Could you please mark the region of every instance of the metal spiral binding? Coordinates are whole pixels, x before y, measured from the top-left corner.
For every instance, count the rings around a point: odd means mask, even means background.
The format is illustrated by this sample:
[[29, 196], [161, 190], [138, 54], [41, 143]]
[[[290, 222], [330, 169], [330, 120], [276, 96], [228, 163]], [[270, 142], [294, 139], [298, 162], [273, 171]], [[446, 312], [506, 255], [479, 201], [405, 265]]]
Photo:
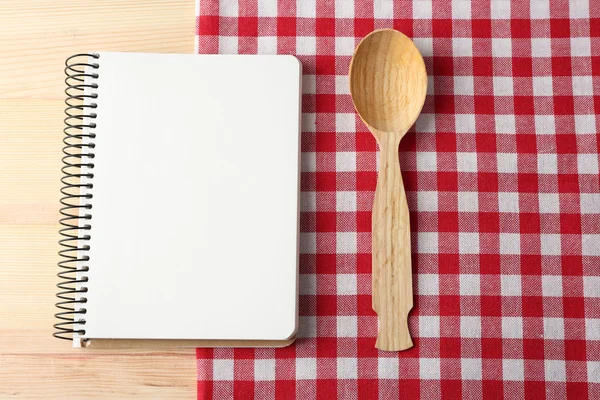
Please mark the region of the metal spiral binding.
[[99, 95], [93, 91], [98, 88], [97, 81], [99, 64], [92, 61], [99, 59], [99, 54], [75, 54], [65, 61], [66, 100], [64, 138], [62, 177], [61, 181], [64, 186], [60, 189], [63, 196], [60, 200], [62, 207], [59, 212], [63, 215], [60, 221], [62, 227], [59, 233], [64, 237], [59, 242], [63, 249], [59, 253], [61, 260], [58, 265], [62, 270], [57, 274], [61, 281], [57, 285], [60, 290], [56, 295], [59, 300], [55, 305], [60, 311], [54, 315], [60, 321], [53, 325], [56, 330], [53, 335], [59, 339], [72, 340], [74, 335], [85, 335], [85, 319], [81, 316], [87, 312], [83, 305], [88, 301], [82, 294], [88, 292], [85, 283], [89, 280], [85, 274], [90, 267], [83, 264], [89, 262], [89, 257], [86, 253], [90, 248], [89, 244], [90, 236], [88, 232], [91, 226], [87, 223], [92, 217], [88, 210], [92, 209], [91, 200], [93, 196], [89, 191], [94, 186], [90, 182], [93, 177], [94, 164], [89, 160], [94, 158], [93, 150], [95, 146], [93, 139], [97, 136], [89, 130], [96, 128], [96, 124], [88, 120], [96, 118], [96, 113], [91, 111], [98, 106], [94, 101]]

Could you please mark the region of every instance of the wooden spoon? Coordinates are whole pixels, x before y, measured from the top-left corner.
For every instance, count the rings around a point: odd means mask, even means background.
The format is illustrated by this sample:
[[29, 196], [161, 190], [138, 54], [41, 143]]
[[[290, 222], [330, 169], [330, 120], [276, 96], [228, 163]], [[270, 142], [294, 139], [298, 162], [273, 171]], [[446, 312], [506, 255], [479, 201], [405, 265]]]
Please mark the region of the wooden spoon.
[[357, 46], [351, 61], [349, 75], [350, 90], [356, 111], [374, 136], [380, 148], [379, 173], [372, 214], [372, 270], [373, 308], [379, 318], [379, 332], [376, 344], [377, 349], [391, 351], [405, 350], [413, 346], [408, 327], [408, 314], [413, 307], [409, 213], [399, 164], [398, 147], [401, 139], [416, 120], [423, 106], [426, 94], [427, 75], [423, 58], [414, 43], [402, 33], [391, 29], [382, 29], [370, 33]]

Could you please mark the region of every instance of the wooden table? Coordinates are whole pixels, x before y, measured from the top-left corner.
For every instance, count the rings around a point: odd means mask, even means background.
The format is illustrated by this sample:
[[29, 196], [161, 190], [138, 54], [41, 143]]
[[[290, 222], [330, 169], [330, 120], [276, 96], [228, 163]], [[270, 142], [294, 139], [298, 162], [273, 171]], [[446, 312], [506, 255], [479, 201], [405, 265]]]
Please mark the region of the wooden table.
[[71, 54], [88, 51], [118, 51], [192, 53], [194, 46], [194, 0], [1, 0], [0, 5], [0, 398], [126, 398], [136, 396], [143, 398], [194, 398], [196, 393], [196, 367], [194, 350], [166, 352], [147, 351], [137, 352], [78, 350], [71, 348], [71, 343], [53, 338], [54, 309], [58, 267], [58, 218], [64, 99], [64, 60]]

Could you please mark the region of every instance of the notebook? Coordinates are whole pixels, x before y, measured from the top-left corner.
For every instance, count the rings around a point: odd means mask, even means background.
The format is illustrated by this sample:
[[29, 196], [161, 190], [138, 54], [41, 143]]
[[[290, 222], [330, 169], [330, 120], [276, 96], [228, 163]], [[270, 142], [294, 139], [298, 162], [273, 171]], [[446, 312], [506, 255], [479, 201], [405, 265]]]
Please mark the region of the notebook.
[[61, 219], [61, 277], [55, 337], [73, 340], [74, 347], [253, 346], [282, 346], [293, 342], [298, 325], [298, 245], [301, 63], [293, 56], [260, 55], [191, 55], [100, 52], [73, 56], [67, 60], [67, 98]]

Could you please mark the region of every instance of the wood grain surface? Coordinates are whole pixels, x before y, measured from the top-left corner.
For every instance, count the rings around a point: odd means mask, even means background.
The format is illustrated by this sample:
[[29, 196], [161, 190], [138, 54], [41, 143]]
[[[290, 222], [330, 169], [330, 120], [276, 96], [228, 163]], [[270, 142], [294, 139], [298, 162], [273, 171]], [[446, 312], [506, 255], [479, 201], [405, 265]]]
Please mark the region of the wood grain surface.
[[192, 53], [194, 46], [194, 0], [120, 0], [116, 1], [68, 0], [1, 0], [0, 5], [0, 398], [55, 398], [59, 399], [128, 398], [133, 397], [157, 399], [194, 398], [196, 394], [196, 366], [194, 350], [140, 351], [72, 349], [71, 343], [52, 338], [52, 329], [57, 278], [58, 218], [64, 99], [64, 60], [71, 54], [88, 51], [118, 51]]
[[414, 43], [404, 34], [392, 29], [381, 29], [368, 34], [357, 47], [351, 61], [349, 74], [350, 90], [355, 108], [377, 141], [380, 151], [380, 162], [372, 215], [372, 266], [373, 294], [372, 305], [379, 318], [379, 330], [376, 345], [378, 349], [390, 351], [404, 350], [413, 346], [407, 322], [408, 314], [413, 306], [411, 256], [409, 212], [399, 164], [398, 148], [401, 139], [416, 120], [424, 104], [427, 84], [427, 75], [423, 58]]

